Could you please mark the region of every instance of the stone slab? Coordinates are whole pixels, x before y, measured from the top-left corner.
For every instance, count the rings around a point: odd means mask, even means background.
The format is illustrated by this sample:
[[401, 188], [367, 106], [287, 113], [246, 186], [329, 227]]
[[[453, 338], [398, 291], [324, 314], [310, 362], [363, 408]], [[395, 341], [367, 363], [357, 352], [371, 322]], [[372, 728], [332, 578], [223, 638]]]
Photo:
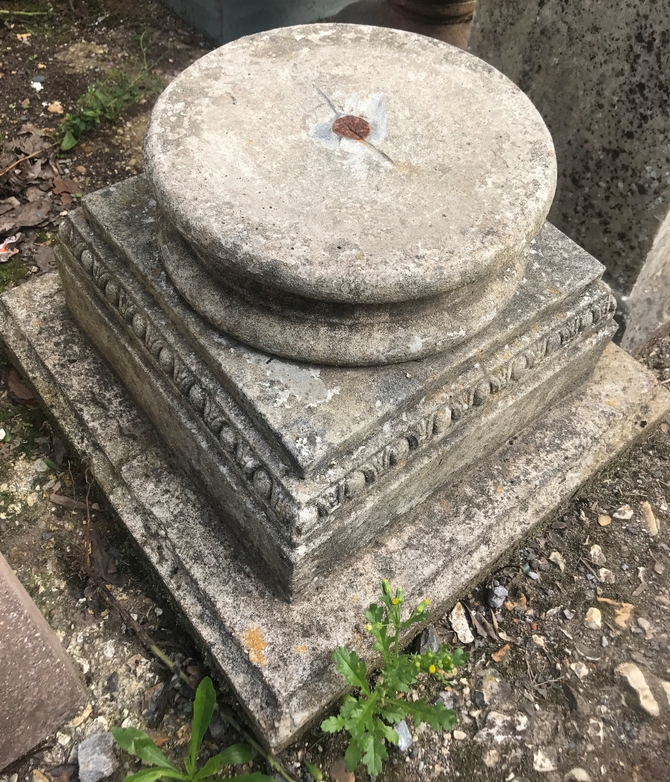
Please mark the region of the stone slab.
[[[552, 140], [538, 112], [522, 92], [502, 74], [466, 52], [425, 36], [385, 28], [326, 23], [268, 31], [243, 38], [203, 56], [172, 81], [155, 104], [145, 140], [145, 164], [163, 214], [210, 265], [247, 276], [277, 289], [320, 301], [375, 304], [430, 297], [471, 283], [521, 254], [540, 230], [554, 195], [556, 172]], [[335, 133], [334, 119], [350, 115], [366, 119], [371, 128], [364, 141]]]
[[[236, 549], [202, 497], [202, 492], [179, 473], [172, 457], [147, 434], [146, 424], [130, 397], [71, 322], [55, 275], [47, 275], [1, 296], [0, 327], [7, 346], [71, 440], [75, 442], [111, 504], [171, 594], [195, 636], [208, 651], [214, 668], [229, 681], [264, 742], [276, 751], [291, 742], [343, 693], [343, 684], [330, 661], [334, 647], [345, 644], [371, 660], [362, 612], [384, 577], [402, 585], [409, 602], [429, 596], [437, 616], [514, 545], [567, 501], [584, 482], [629, 446], [646, 435], [670, 408], [670, 394], [628, 354], [610, 344], [587, 383], [548, 412], [537, 427], [528, 429], [479, 462], [464, 479], [443, 489], [410, 513], [311, 596], [290, 604], [276, 598], [236, 554]], [[104, 388], [110, 411], [88, 405], [93, 388]], [[115, 416], [124, 409], [125, 421], [137, 421], [137, 430], [118, 427]], [[32, 292], [41, 304], [35, 312], [24, 307]], [[77, 356], [77, 372], [72, 372], [71, 353]], [[117, 454], [126, 451], [126, 458], [115, 462]]]
[[[85, 211], [73, 214], [63, 225], [57, 254], [68, 307], [192, 476], [210, 494], [222, 520], [239, 538], [243, 552], [277, 590], [289, 599], [316, 587], [335, 566], [352, 556], [384, 526], [506, 440], [585, 379], [613, 333], [614, 300], [599, 278], [602, 266], [569, 243], [563, 249], [560, 235], [548, 225], [533, 247], [531, 267], [510, 310], [492, 332], [480, 335], [459, 353], [406, 365], [399, 379], [385, 367], [341, 371], [340, 404], [346, 415], [325, 421], [306, 404], [292, 434], [298, 445], [326, 440], [330, 446], [325, 469], [299, 472], [275, 447], [288, 433], [273, 409], [275, 425], [259, 426], [268, 407], [265, 388], [246, 383], [250, 365], [267, 382], [268, 367], [284, 372], [286, 387], [304, 374], [316, 381], [317, 368], [285, 362], [277, 368], [274, 358], [253, 352], [221, 335], [181, 303], [170, 282], [156, 283], [162, 274], [148, 239], [124, 242], [128, 231], [151, 237], [150, 213], [140, 198], [144, 188], [139, 180], [88, 197]], [[344, 439], [341, 431], [371, 385], [381, 386], [384, 371], [391, 381], [379, 391], [397, 409], [364, 438]], [[241, 360], [246, 374], [230, 379], [233, 351]], [[415, 390], [407, 405], [397, 398], [403, 386]], [[243, 410], [235, 401], [246, 394], [249, 404]], [[377, 419], [376, 402], [368, 421]], [[226, 385], [217, 382], [216, 365]]]
[[87, 700], [87, 693], [65, 651], [37, 607], [14, 574], [4, 557], [0, 553], [0, 772], [52, 734], [84, 707]]

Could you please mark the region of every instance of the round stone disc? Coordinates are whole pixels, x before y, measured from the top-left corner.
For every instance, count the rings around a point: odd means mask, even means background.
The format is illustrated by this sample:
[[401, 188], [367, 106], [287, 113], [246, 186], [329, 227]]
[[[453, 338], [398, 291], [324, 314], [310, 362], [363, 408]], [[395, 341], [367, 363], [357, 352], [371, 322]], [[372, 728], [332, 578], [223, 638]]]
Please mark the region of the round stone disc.
[[155, 106], [145, 144], [147, 169], [163, 213], [214, 276], [224, 279], [228, 272], [274, 290], [312, 300], [355, 305], [382, 304], [437, 297], [449, 306], [449, 293], [469, 283], [503, 275], [519, 263], [549, 210], [555, 187], [556, 165], [551, 137], [540, 116], [525, 95], [499, 72], [467, 53], [438, 41], [401, 31], [361, 26], [319, 24], [280, 29], [243, 38], [205, 55], [172, 82]]

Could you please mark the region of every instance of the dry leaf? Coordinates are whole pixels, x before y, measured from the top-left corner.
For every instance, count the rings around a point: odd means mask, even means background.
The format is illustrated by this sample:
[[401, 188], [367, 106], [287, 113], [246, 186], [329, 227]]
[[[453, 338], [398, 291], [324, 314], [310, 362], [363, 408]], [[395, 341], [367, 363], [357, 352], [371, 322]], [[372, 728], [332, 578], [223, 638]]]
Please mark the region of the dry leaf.
[[507, 643], [495, 652], [491, 654], [492, 659], [498, 664], [504, 656], [509, 652], [511, 644]]
[[642, 503], [642, 510], [645, 528], [649, 535], [653, 537], [657, 535], [659, 531], [659, 527], [658, 522], [648, 501]]
[[48, 112], [54, 114], [64, 114], [64, 109], [59, 101], [55, 101], [48, 106], [47, 109]]
[[330, 769], [330, 775], [333, 781], [334, 782], [355, 782], [355, 776], [353, 772], [347, 772], [346, 765], [344, 758], [340, 758], [334, 762]]
[[3, 379], [7, 387], [8, 395], [13, 401], [20, 403], [27, 403], [34, 402], [35, 398], [31, 390], [25, 384], [20, 377], [17, 371], [12, 367], [6, 374]]
[[68, 193], [72, 195], [82, 195], [81, 186], [75, 180], [56, 178], [54, 181], [54, 193], [58, 195], [62, 193]]

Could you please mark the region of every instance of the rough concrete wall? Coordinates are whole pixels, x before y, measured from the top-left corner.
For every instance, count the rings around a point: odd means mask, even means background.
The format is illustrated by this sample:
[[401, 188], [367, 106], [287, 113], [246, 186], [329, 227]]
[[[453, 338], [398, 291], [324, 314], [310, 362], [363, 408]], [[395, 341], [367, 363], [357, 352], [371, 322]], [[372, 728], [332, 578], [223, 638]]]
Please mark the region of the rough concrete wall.
[[666, 326], [670, 318], [670, 221], [670, 211], [656, 236], [651, 250], [630, 295], [623, 303], [626, 313], [627, 325], [620, 346], [632, 353], [637, 352], [651, 336]]
[[335, 14], [348, 4], [351, 0], [161, 0], [164, 4], [219, 46], [242, 36], [265, 30], [297, 24], [314, 22]]
[[555, 140], [559, 167], [558, 189], [549, 219], [607, 266], [609, 280], [618, 293], [630, 292], [670, 206], [670, 0], [479, 0], [468, 49], [507, 74], [535, 102]]

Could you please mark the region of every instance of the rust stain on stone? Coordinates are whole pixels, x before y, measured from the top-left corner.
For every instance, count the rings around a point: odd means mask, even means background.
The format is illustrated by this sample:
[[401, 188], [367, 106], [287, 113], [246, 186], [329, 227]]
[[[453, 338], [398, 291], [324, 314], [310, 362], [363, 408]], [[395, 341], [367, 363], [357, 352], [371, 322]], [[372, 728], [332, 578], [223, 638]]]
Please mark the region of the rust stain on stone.
[[251, 627], [245, 632], [244, 645], [248, 653], [250, 661], [262, 667], [267, 661], [263, 652], [267, 645], [263, 638], [259, 627]]
[[336, 118], [333, 122], [332, 129], [335, 134], [342, 137], [360, 141], [365, 141], [371, 132], [371, 127], [368, 121], [361, 117], [353, 115], [347, 115]]

